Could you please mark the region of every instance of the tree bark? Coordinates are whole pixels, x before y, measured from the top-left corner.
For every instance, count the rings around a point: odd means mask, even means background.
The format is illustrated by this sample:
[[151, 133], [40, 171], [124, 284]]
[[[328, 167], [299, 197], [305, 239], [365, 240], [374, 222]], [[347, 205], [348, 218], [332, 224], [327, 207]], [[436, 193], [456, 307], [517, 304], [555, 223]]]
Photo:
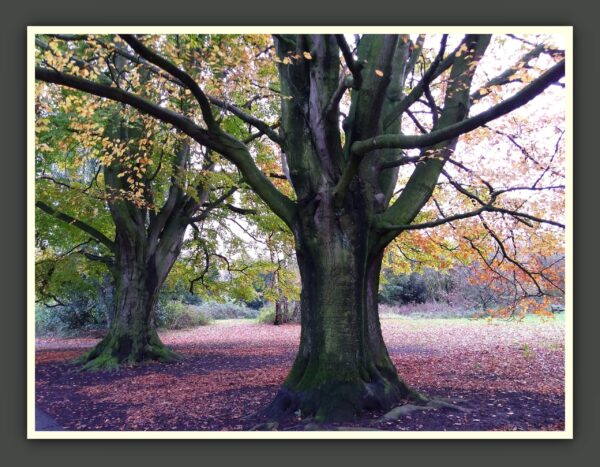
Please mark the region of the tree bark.
[[290, 320], [295, 323], [300, 321], [300, 302], [293, 300], [292, 303], [292, 311]]
[[277, 299], [275, 302], [275, 312], [274, 325], [278, 325], [283, 324], [284, 319], [283, 318], [283, 304], [281, 299]]
[[360, 211], [342, 215], [336, 214], [333, 196], [329, 196], [327, 202], [321, 202], [313, 216], [306, 215], [296, 233], [297, 257], [302, 281], [301, 304], [301, 338], [300, 347], [291, 371], [282, 388], [266, 412], [269, 417], [281, 418], [300, 410], [303, 416], [313, 416], [319, 421], [351, 420], [363, 411], [390, 408], [405, 398], [424, 399], [400, 379], [384, 344], [379, 321], [377, 305], [378, 284], [383, 254], [371, 255], [368, 248], [369, 236], [360, 221]]
[[181, 249], [185, 227], [182, 226], [173, 238], [165, 238], [164, 241], [172, 243], [166, 255], [157, 254], [143, 239], [143, 235], [138, 236], [135, 241], [120, 231], [117, 236], [116, 262], [112, 270], [116, 286], [114, 302], [114, 313], [107, 336], [81, 358], [85, 369], [113, 369], [124, 363], [133, 364], [151, 360], [166, 362], [178, 361], [180, 357], [163, 345], [156, 330], [155, 319], [155, 310], [159, 294], [163, 284]]

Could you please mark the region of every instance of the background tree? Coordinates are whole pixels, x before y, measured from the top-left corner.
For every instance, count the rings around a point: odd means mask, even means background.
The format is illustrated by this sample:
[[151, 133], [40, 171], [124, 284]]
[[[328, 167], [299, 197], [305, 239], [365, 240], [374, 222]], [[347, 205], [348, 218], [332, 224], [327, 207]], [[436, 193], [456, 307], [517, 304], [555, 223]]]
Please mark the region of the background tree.
[[[154, 325], [154, 312], [161, 287], [181, 250], [188, 225], [200, 222], [235, 191], [234, 178], [219, 172], [209, 154], [169, 127], [120, 105], [100, 101], [84, 93], [40, 87], [37, 93], [38, 122], [37, 207], [56, 222], [63, 223], [70, 230], [68, 239], [83, 242], [74, 250], [91, 260], [103, 263], [111, 273], [114, 283], [114, 307], [108, 335], [83, 358], [86, 368], [111, 368], [123, 362], [138, 362], [150, 359], [170, 361], [178, 358], [161, 344]], [[171, 89], [130, 68], [118, 52], [122, 48], [98, 38], [91, 40], [88, 48], [83, 48], [83, 57], [65, 64], [70, 70], [86, 76], [97, 74], [117, 89], [133, 89], [175, 106], [184, 113], [189, 99], [181, 88]], [[43, 60], [50, 66], [60, 63], [62, 55], [73, 53], [72, 41], [68, 40], [61, 48], [53, 41], [46, 49]], [[91, 49], [95, 55], [93, 59], [86, 56]], [[51, 229], [66, 230], [52, 224]], [[41, 226], [49, 222], [46, 215]]]
[[[368, 35], [356, 37], [354, 48], [343, 35], [274, 35], [281, 105], [279, 130], [209, 95], [199, 85], [206, 77], [195, 67], [184, 68], [151, 50], [138, 37], [122, 35], [138, 61], [146, 61], [151, 69], [168, 74], [195, 97], [202, 116], [202, 123], [138, 95], [46, 66], [37, 67], [35, 78], [124, 103], [173, 126], [234, 164], [253, 191], [278, 215], [294, 234], [296, 254], [302, 281], [302, 328], [300, 348], [288, 379], [267, 412], [277, 417], [297, 411], [325, 420], [351, 417], [363, 409], [387, 408], [405, 397], [421, 398], [399, 378], [382, 339], [377, 310], [379, 276], [386, 246], [402, 233], [477, 217], [485, 228], [491, 221], [491, 214], [500, 214], [535, 230], [546, 224], [562, 228], [561, 222], [545, 218], [512, 201], [508, 193], [522, 189], [534, 192], [547, 186], [536, 183], [511, 188], [497, 188], [481, 177], [473, 187], [451, 177], [449, 182], [462, 196], [459, 202], [429, 221], [426, 208], [447, 165], [457, 163], [458, 138], [526, 105], [565, 75], [563, 52], [543, 44], [532, 44], [526, 53], [490, 79], [475, 76], [484, 66], [491, 39], [490, 35], [470, 34], [456, 40], [456, 47], [447, 47], [451, 38], [442, 35], [438, 49], [424, 54], [425, 36], [412, 39], [406, 35]], [[295, 196], [288, 196], [270, 181], [254, 160], [255, 156], [242, 140], [226, 132], [215, 117], [214, 107], [229, 111], [268, 137], [286, 155], [281, 167], [289, 177]], [[414, 114], [421, 103], [427, 107], [429, 122]], [[422, 134], [403, 134], [410, 119]], [[470, 117], [470, 105], [479, 100], [487, 103]], [[529, 68], [543, 54], [543, 70]], [[502, 85], [522, 83], [516, 91], [512, 85], [505, 94]], [[537, 279], [527, 267], [523, 280]], [[503, 255], [518, 262], [505, 248]], [[469, 199], [469, 207], [464, 210], [464, 199]], [[408, 178], [398, 176], [408, 169]]]

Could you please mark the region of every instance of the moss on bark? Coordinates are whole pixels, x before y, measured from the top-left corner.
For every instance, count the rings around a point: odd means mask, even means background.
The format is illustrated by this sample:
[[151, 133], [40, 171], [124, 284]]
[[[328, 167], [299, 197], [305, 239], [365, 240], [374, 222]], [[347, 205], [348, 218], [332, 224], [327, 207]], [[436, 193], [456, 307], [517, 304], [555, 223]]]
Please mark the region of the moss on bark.
[[113, 332], [108, 335], [93, 348], [81, 356], [77, 361], [83, 365], [82, 369], [87, 370], [112, 370], [117, 369], [124, 364], [137, 364], [146, 361], [158, 361], [166, 363], [176, 362], [181, 360], [180, 356], [165, 346], [160, 340], [155, 332], [150, 332], [147, 336], [139, 335], [133, 336], [129, 334], [118, 334]]

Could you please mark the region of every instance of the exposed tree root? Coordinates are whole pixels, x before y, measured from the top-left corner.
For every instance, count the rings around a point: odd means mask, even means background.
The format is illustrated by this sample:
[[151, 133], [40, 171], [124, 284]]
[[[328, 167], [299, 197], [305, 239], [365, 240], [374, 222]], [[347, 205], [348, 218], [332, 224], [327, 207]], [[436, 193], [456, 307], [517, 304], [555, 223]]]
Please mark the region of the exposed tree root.
[[146, 344], [139, 343], [140, 339], [134, 339], [128, 335], [117, 336], [109, 334], [93, 348], [80, 357], [77, 362], [83, 365], [82, 369], [91, 371], [112, 370], [118, 369], [122, 364], [137, 364], [147, 361], [157, 361], [165, 363], [171, 363], [179, 361], [183, 358], [165, 346], [158, 337], [152, 336], [146, 339]]
[[421, 405], [425, 404], [429, 401], [425, 396], [410, 388], [397, 377], [391, 381], [383, 377], [373, 382], [333, 382], [322, 384], [314, 388], [300, 390], [292, 388], [288, 385], [284, 385], [270, 405], [259, 414], [266, 419], [273, 421], [279, 421], [294, 415], [302, 417], [313, 417], [315, 421], [321, 423], [350, 421], [355, 420], [361, 413], [377, 410], [386, 410], [406, 399]]

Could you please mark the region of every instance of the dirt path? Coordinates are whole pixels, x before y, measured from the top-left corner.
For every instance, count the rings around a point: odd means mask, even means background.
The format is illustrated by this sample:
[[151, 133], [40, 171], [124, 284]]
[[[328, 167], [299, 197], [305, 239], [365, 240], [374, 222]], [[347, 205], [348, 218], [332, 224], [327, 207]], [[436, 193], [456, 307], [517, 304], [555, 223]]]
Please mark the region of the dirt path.
[[[36, 398], [38, 406], [56, 420], [58, 424], [71, 430], [249, 430], [261, 422], [252, 415], [273, 399], [291, 366], [299, 340], [299, 327], [295, 325], [273, 326], [247, 323], [208, 326], [191, 330], [162, 333], [163, 340], [186, 358], [182, 363], [172, 365], [152, 364], [110, 372], [80, 372], [70, 361], [94, 343], [93, 339], [39, 340], [36, 356]], [[562, 323], [520, 324], [514, 323], [490, 324], [460, 320], [403, 320], [383, 320], [383, 332], [393, 360], [404, 379], [418, 390], [432, 397], [441, 397], [464, 409], [459, 410], [442, 406], [408, 413], [395, 420], [382, 420], [383, 413], [370, 414], [343, 427], [394, 430], [476, 430], [562, 430], [564, 426], [564, 333]], [[290, 419], [277, 429], [314, 429], [309, 420]], [[319, 428], [336, 429], [338, 424]]]

